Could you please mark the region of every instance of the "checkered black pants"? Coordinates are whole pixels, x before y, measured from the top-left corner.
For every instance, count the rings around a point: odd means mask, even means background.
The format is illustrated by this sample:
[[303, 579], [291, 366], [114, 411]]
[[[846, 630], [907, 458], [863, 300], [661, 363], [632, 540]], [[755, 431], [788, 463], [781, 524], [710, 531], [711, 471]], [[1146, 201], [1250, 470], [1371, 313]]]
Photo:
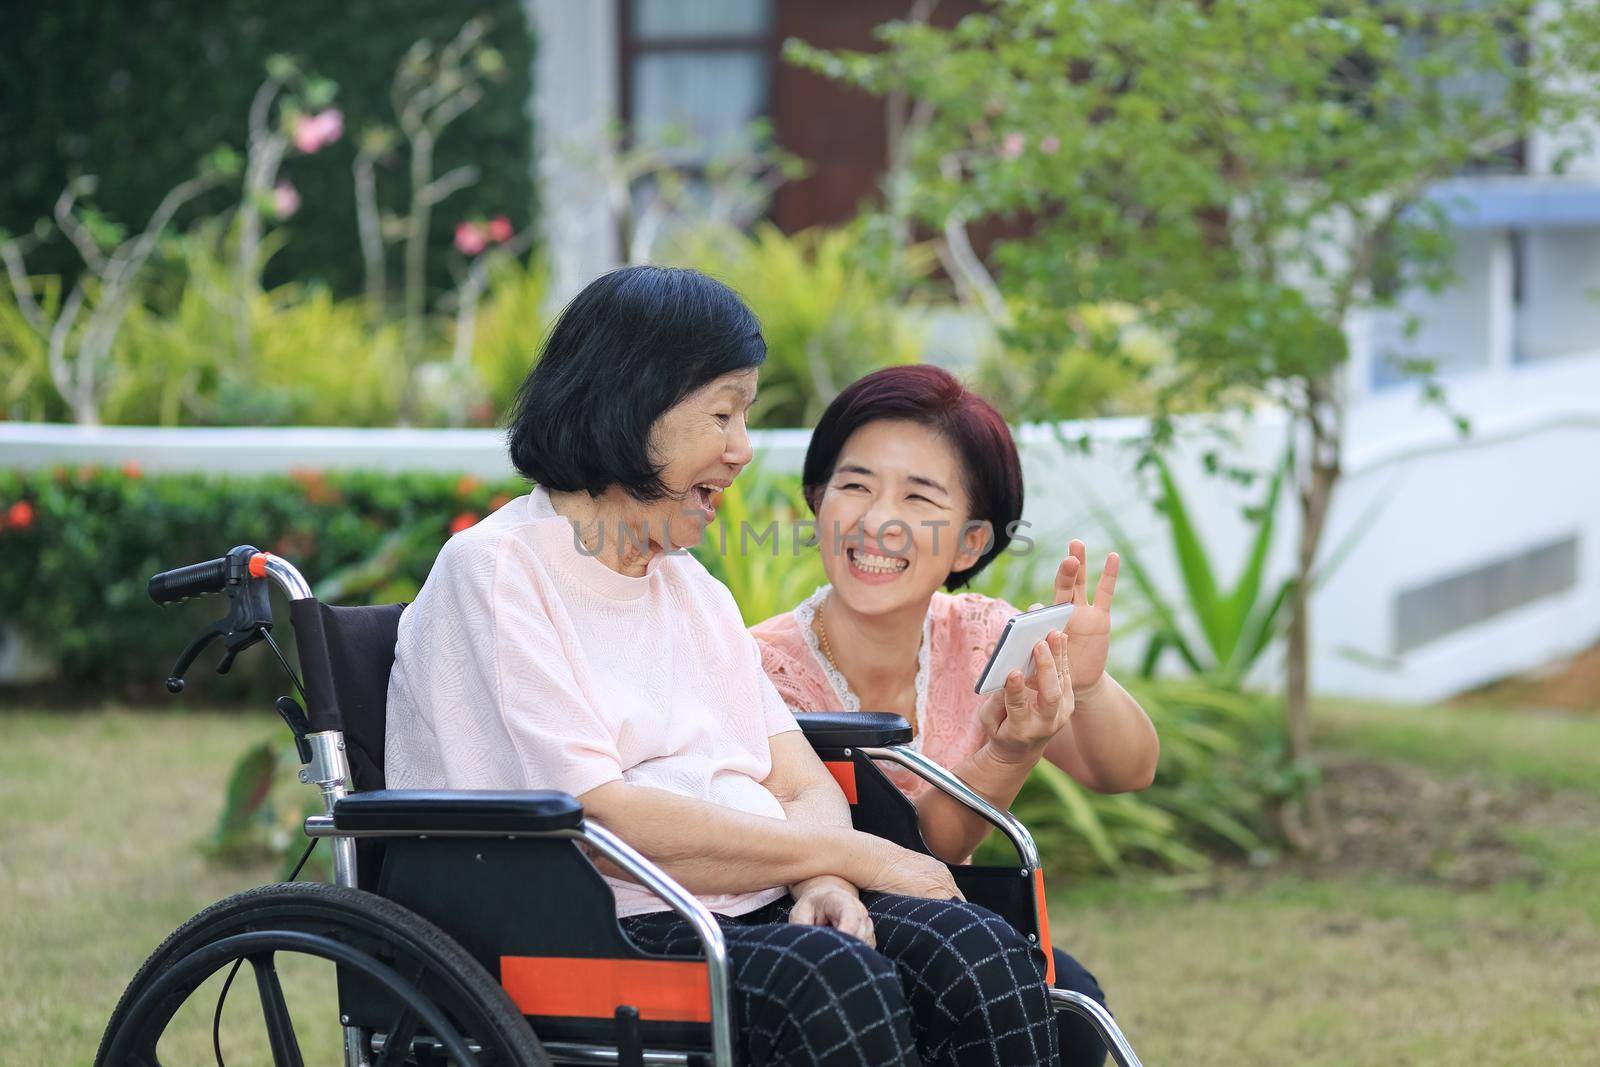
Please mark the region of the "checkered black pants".
[[[740, 1053], [746, 1064], [818, 1067], [890, 1067], [897, 1064], [936, 1067], [1013, 1067], [1057, 1063], [1057, 1033], [1048, 1002], [1040, 954], [1002, 918], [976, 904], [871, 893], [861, 894], [876, 927], [876, 950], [833, 928], [786, 923], [793, 901], [788, 897], [743, 916], [717, 916], [727, 939], [738, 1006]], [[697, 953], [699, 943], [688, 924], [672, 913], [653, 913], [621, 920], [628, 935], [646, 951], [680, 954]]]

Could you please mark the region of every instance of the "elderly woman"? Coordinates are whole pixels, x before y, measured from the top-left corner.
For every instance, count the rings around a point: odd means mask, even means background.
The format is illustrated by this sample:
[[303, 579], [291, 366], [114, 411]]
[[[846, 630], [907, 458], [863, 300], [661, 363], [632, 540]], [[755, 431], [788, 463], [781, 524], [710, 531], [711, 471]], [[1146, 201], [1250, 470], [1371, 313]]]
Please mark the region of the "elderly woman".
[[[961, 900], [943, 864], [852, 830], [846, 801], [761, 669], [760, 655], [729, 593], [680, 547], [699, 543], [723, 493], [753, 456], [746, 421], [766, 348], [755, 319], [729, 288], [691, 271], [637, 266], [592, 282], [564, 311], [519, 396], [509, 435], [513, 463], [537, 488], [449, 541], [402, 622], [388, 696], [387, 777], [403, 788], [555, 788], [577, 796], [587, 812], [664, 868], [719, 915], [729, 941], [744, 1060], [753, 1064], [1026, 1064], [1055, 1062], [1055, 1038], [1038, 954], [995, 914]], [[687, 925], [639, 885], [610, 878], [623, 928], [646, 950], [671, 951], [694, 943]]]
[[[954, 591], [967, 584], [1008, 545], [1022, 514], [1022, 475], [1015, 445], [1001, 415], [945, 371], [931, 366], [901, 366], [875, 372], [850, 385], [828, 406], [812, 436], [803, 466], [804, 493], [814, 513], [828, 583], [794, 609], [754, 626], [768, 674], [792, 710], [865, 709], [900, 713], [915, 726], [914, 744], [1000, 808], [1009, 807], [1035, 763], [1046, 758], [1090, 789], [1106, 793], [1142, 789], [1152, 781], [1159, 751], [1155, 730], [1142, 709], [1105, 670], [1118, 558], [1109, 556], [1092, 603], [1088, 596], [1084, 544], [1074, 540], [1055, 574], [1054, 602], [1075, 604], [1065, 633], [1053, 633], [1033, 649], [1034, 676], [1015, 671], [987, 698], [975, 695], [976, 683], [1008, 619], [1018, 610], [1003, 600]], [[953, 863], [966, 858], [991, 829], [977, 814], [902, 772], [894, 778], [916, 803], [924, 839], [933, 852]], [[1085, 1022], [1063, 1016], [1060, 1051], [1066, 1065], [1101, 1063], [1105, 1050]], [[1104, 1001], [1094, 977], [1058, 949], [1056, 982]]]

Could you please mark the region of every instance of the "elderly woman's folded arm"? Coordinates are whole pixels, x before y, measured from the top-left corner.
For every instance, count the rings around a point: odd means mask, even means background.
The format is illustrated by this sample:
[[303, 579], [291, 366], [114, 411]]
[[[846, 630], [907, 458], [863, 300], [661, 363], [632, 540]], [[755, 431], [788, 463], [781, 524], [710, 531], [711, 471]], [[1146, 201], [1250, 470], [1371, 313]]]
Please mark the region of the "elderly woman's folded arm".
[[773, 769], [764, 784], [784, 806], [785, 820], [746, 813], [651, 787], [611, 781], [580, 796], [587, 814], [620, 835], [697, 895], [751, 892], [782, 885], [798, 895], [808, 881], [833, 875], [859, 888], [884, 882], [894, 847], [851, 828], [848, 804], [799, 731], [772, 736]]
[[883, 859], [874, 856], [873, 840], [850, 829], [754, 815], [655, 788], [612, 781], [580, 796], [588, 816], [615, 832], [697, 895], [735, 894], [792, 885], [823, 875], [837, 875], [860, 887], [879, 880]]

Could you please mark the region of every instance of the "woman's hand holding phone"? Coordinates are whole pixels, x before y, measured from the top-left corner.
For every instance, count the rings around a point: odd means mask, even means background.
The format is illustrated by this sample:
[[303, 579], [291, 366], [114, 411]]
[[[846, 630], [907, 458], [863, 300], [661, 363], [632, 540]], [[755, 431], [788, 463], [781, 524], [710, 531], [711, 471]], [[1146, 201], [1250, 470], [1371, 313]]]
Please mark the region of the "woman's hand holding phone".
[[[1054, 576], [1053, 607], [1072, 605], [1061, 630], [1054, 630], [1035, 644], [1027, 670], [1008, 670], [1004, 686], [991, 692], [979, 710], [995, 756], [1015, 762], [1037, 758], [1046, 743], [1068, 724], [1075, 705], [1074, 685], [1083, 692], [1098, 684], [1105, 672], [1111, 625], [1111, 609], [1120, 560], [1116, 553], [1108, 554], [1092, 603], [1088, 597], [1085, 543], [1073, 538]], [[997, 681], [987, 669], [978, 684], [980, 693]], [[997, 648], [990, 667], [1004, 655], [1004, 648]], [[1010, 636], [1012, 627], [1008, 627], [1001, 644]], [[1036, 603], [1029, 611], [1040, 611], [1042, 606]]]
[[1032, 676], [1025, 676], [1022, 670], [1014, 669], [1009, 672], [1002, 688], [992, 692], [979, 708], [978, 714], [988, 736], [988, 747], [995, 758], [1011, 764], [1036, 762], [1050, 740], [1069, 723], [1075, 704], [1067, 655], [1068, 639], [1062, 631], [1054, 630], [1032, 647]]

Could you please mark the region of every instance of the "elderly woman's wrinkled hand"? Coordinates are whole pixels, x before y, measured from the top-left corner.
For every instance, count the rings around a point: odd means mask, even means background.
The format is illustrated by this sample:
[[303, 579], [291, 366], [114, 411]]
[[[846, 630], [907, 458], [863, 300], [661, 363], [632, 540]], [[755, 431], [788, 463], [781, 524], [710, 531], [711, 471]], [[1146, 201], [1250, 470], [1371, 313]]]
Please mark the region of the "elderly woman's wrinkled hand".
[[1072, 678], [1068, 663], [1066, 635], [1059, 631], [1053, 631], [1033, 648], [1034, 676], [1026, 679], [1020, 670], [1011, 670], [1002, 689], [996, 691], [980, 706], [978, 714], [988, 736], [987, 746], [994, 757], [1006, 763], [1031, 763], [1036, 761], [1046, 746], [1069, 722], [1075, 707]]
[[795, 903], [788, 917], [789, 923], [833, 927], [872, 946], [876, 944], [872, 919], [854, 887], [842, 879], [830, 875], [811, 880], [797, 889]]
[[936, 858], [879, 840], [874, 839], [871, 876], [861, 882], [862, 889], [908, 896], [945, 900], [964, 899], [946, 865]]

